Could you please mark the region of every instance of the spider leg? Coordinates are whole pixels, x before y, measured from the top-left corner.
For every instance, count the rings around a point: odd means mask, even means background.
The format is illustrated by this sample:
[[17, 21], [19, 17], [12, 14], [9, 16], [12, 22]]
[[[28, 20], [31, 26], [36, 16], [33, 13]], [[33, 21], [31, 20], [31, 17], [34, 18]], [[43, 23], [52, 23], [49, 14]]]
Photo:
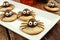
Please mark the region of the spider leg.
[[27, 27], [27, 23], [22, 23], [21, 25], [21, 29], [25, 29]]

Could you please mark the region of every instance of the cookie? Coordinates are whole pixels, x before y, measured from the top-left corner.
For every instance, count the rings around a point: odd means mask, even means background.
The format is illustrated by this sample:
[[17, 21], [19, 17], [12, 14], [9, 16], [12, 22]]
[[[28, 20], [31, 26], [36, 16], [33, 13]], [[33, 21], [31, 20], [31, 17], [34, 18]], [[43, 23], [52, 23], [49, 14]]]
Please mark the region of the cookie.
[[20, 28], [21, 28], [22, 31], [26, 33], [31, 35], [35, 35], [40, 33], [44, 30], [44, 26], [42, 22], [37, 21], [34, 19], [30, 19], [28, 22], [24, 23], [22, 23]]
[[45, 9], [49, 11], [55, 12], [60, 10], [58, 6], [58, 5], [53, 2], [51, 2], [44, 6]]
[[13, 10], [14, 9], [14, 5], [13, 4], [9, 4], [9, 2], [5, 1], [4, 0], [3, 5], [0, 6], [0, 11], [4, 12], [8, 10]]
[[32, 18], [34, 18], [35, 14], [34, 12], [29, 10], [30, 9], [24, 9], [23, 12], [18, 12], [18, 19], [25, 21], [27, 21]]
[[14, 12], [10, 12], [6, 11], [8, 12], [4, 12], [4, 14], [1, 14], [1, 18], [0, 19], [5, 22], [9, 22], [13, 21], [17, 19], [17, 14]]

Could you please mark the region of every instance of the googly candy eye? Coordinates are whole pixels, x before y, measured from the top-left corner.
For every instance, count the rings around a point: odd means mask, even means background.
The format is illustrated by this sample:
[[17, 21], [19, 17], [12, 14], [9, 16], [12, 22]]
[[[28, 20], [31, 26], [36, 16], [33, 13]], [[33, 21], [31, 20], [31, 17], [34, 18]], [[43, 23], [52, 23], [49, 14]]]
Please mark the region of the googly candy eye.
[[26, 14], [26, 11], [23, 11], [23, 14]]
[[54, 3], [50, 3], [51, 6], [54, 6]]
[[28, 15], [30, 11], [27, 11], [27, 13]]
[[9, 14], [12, 15], [12, 11], [10, 11]]
[[9, 3], [7, 1], [6, 5], [9, 6]]
[[34, 22], [34, 25], [37, 25], [37, 22]]
[[5, 16], [9, 16], [9, 13], [7, 12], [5, 12]]
[[30, 27], [33, 23], [31, 21], [27, 24], [29, 24]]
[[54, 8], [55, 7], [55, 3], [51, 2], [49, 5], [49, 7]]

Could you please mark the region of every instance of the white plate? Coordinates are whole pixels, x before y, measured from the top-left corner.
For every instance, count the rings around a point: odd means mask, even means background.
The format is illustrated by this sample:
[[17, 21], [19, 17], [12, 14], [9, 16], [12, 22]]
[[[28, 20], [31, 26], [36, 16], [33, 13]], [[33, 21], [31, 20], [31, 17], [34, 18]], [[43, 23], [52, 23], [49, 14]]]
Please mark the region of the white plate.
[[[13, 11], [17, 13], [19, 12], [17, 11], [21, 11], [26, 8], [27, 8], [34, 11], [36, 14], [36, 18], [35, 19], [39, 20], [44, 23], [44, 26], [45, 30], [39, 34], [35, 35], [29, 35], [25, 33], [20, 30], [20, 26], [22, 21], [18, 20], [18, 19], [12, 22], [4, 22], [0, 21], [0, 24], [7, 28], [11, 30], [24, 37], [30, 40], [38, 40], [42, 38], [54, 25], [58, 22], [60, 17], [57, 15], [44, 11], [43, 11], [39, 9], [34, 8], [23, 4], [12, 1], [8, 1], [11, 3], [15, 5], [15, 9]], [[1, 1], [0, 4], [0, 6], [3, 2], [3, 0], [0, 0]], [[1, 12], [0, 11], [0, 13], [1, 13]]]

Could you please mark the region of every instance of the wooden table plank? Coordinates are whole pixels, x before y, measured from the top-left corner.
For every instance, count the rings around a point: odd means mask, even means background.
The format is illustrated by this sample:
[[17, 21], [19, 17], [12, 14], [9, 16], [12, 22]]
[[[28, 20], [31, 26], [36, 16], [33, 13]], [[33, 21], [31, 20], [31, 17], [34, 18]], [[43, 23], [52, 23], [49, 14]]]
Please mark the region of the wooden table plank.
[[[60, 40], [60, 35], [59, 37], [60, 33], [60, 23], [57, 23], [54, 27], [46, 36], [48, 40]], [[57, 25], [58, 25], [58, 26], [57, 27]]]
[[[60, 21], [48, 32], [46, 36], [45, 36], [47, 40], [60, 40]], [[43, 37], [42, 40], [44, 39]]]
[[27, 39], [13, 32], [9, 30], [9, 32], [11, 40], [27, 40]]
[[4, 28], [4, 27], [0, 25], [0, 40], [9, 40], [8, 37], [7, 33], [6, 32], [6, 28]]

